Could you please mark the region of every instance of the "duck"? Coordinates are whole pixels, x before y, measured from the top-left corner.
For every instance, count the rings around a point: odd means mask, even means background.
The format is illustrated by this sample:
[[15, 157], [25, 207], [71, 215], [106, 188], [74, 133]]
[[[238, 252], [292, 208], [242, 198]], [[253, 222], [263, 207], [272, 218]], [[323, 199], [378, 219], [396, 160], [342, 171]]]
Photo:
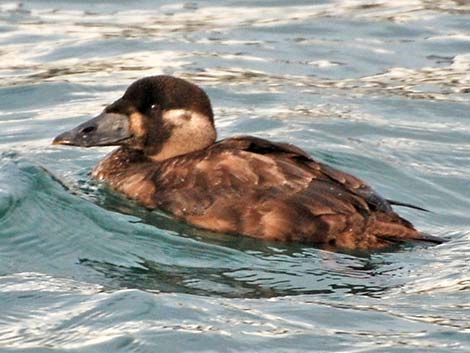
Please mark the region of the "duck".
[[56, 137], [52, 144], [83, 147], [119, 146], [95, 166], [91, 173], [91, 177], [151, 210], [157, 209], [193, 226], [214, 232], [251, 237], [269, 241], [304, 243], [334, 251], [376, 251], [411, 242], [441, 243], [443, 239], [419, 231], [407, 220], [400, 217], [391, 206], [404, 206], [425, 210], [417, 206], [385, 199], [361, 179], [319, 161], [297, 146], [252, 136], [239, 136], [218, 140], [210, 98], [199, 86], [184, 79], [165, 75], [142, 78], [132, 83], [121, 97], [106, 107], [99, 115]]

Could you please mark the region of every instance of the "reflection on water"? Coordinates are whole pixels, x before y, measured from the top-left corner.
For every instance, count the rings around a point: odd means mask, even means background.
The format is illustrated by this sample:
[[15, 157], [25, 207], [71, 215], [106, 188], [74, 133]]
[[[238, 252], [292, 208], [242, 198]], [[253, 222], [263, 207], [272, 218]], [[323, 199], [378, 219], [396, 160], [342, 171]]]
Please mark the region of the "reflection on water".
[[[468, 125], [470, 3], [466, 1], [362, 1], [279, 2], [207, 1], [190, 2], [150, 1], [63, 1], [35, 0], [22, 3], [12, 1], [0, 3], [0, 306], [0, 345], [10, 351], [130, 352], [159, 351], [259, 351], [380, 351], [469, 351], [469, 263], [470, 220], [468, 216], [470, 161], [470, 132]], [[431, 214], [403, 208], [397, 211], [423, 231], [452, 240], [437, 247], [404, 247], [395, 252], [358, 256], [334, 253], [302, 245], [280, 244], [202, 231], [180, 223], [163, 214], [150, 212], [90, 181], [88, 172], [110, 149], [69, 149], [49, 145], [55, 135], [98, 113], [107, 104], [119, 97], [130, 82], [140, 77], [161, 73], [177, 75], [202, 85], [213, 101], [220, 137], [249, 133], [298, 145], [325, 162], [363, 178], [386, 197], [430, 208]]]

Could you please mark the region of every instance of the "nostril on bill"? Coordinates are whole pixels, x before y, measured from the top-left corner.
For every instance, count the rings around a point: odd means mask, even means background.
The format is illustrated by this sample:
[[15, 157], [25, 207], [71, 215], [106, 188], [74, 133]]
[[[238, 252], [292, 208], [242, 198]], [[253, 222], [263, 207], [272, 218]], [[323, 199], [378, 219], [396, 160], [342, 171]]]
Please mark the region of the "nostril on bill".
[[82, 135], [83, 134], [88, 134], [94, 131], [95, 129], [96, 131], [96, 127], [94, 126], [88, 126], [84, 128], [80, 131]]

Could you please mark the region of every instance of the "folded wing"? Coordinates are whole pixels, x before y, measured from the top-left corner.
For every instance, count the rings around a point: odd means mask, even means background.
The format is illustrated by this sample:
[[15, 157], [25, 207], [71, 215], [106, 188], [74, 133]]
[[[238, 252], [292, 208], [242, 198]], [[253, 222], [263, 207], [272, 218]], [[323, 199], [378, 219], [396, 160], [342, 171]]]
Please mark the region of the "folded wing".
[[420, 239], [421, 235], [411, 224], [397, 215], [392, 209], [390, 204], [360, 179], [316, 161], [299, 148], [288, 144], [274, 143], [254, 137], [239, 137], [221, 141], [199, 155], [193, 154], [186, 159], [168, 161], [167, 172], [159, 174], [155, 182], [158, 186], [157, 201], [159, 207], [196, 226], [221, 232], [246, 235], [271, 240], [292, 241], [352, 249], [363, 249], [382, 248], [407, 239]]

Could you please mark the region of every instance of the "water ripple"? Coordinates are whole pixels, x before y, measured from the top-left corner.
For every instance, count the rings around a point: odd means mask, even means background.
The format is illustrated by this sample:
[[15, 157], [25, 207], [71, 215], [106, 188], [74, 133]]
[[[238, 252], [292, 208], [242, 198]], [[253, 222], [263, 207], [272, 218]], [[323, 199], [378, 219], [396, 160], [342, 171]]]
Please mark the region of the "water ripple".
[[[0, 345], [10, 352], [88, 352], [219, 351], [302, 352], [359, 351], [382, 352], [399, 351], [468, 352], [470, 326], [468, 244], [470, 240], [470, 218], [468, 96], [470, 90], [468, 41], [470, 8], [467, 1], [370, 1], [360, 0], [308, 2], [178, 2], [141, 0], [137, 6], [128, 1], [31, 1], [22, 3], [14, 1], [0, 3], [0, 310]], [[220, 137], [249, 134], [297, 144], [319, 159], [363, 178], [384, 196], [430, 208], [431, 214], [402, 208], [398, 212], [424, 231], [450, 239], [447, 244], [425, 248], [416, 247], [362, 257], [331, 253], [310, 247], [265, 242], [196, 230], [157, 212], [150, 212], [90, 181], [88, 172], [110, 149], [71, 149], [49, 146], [52, 137], [99, 113], [103, 106], [118, 98], [133, 79], [163, 73], [185, 77], [203, 86], [212, 99]]]

